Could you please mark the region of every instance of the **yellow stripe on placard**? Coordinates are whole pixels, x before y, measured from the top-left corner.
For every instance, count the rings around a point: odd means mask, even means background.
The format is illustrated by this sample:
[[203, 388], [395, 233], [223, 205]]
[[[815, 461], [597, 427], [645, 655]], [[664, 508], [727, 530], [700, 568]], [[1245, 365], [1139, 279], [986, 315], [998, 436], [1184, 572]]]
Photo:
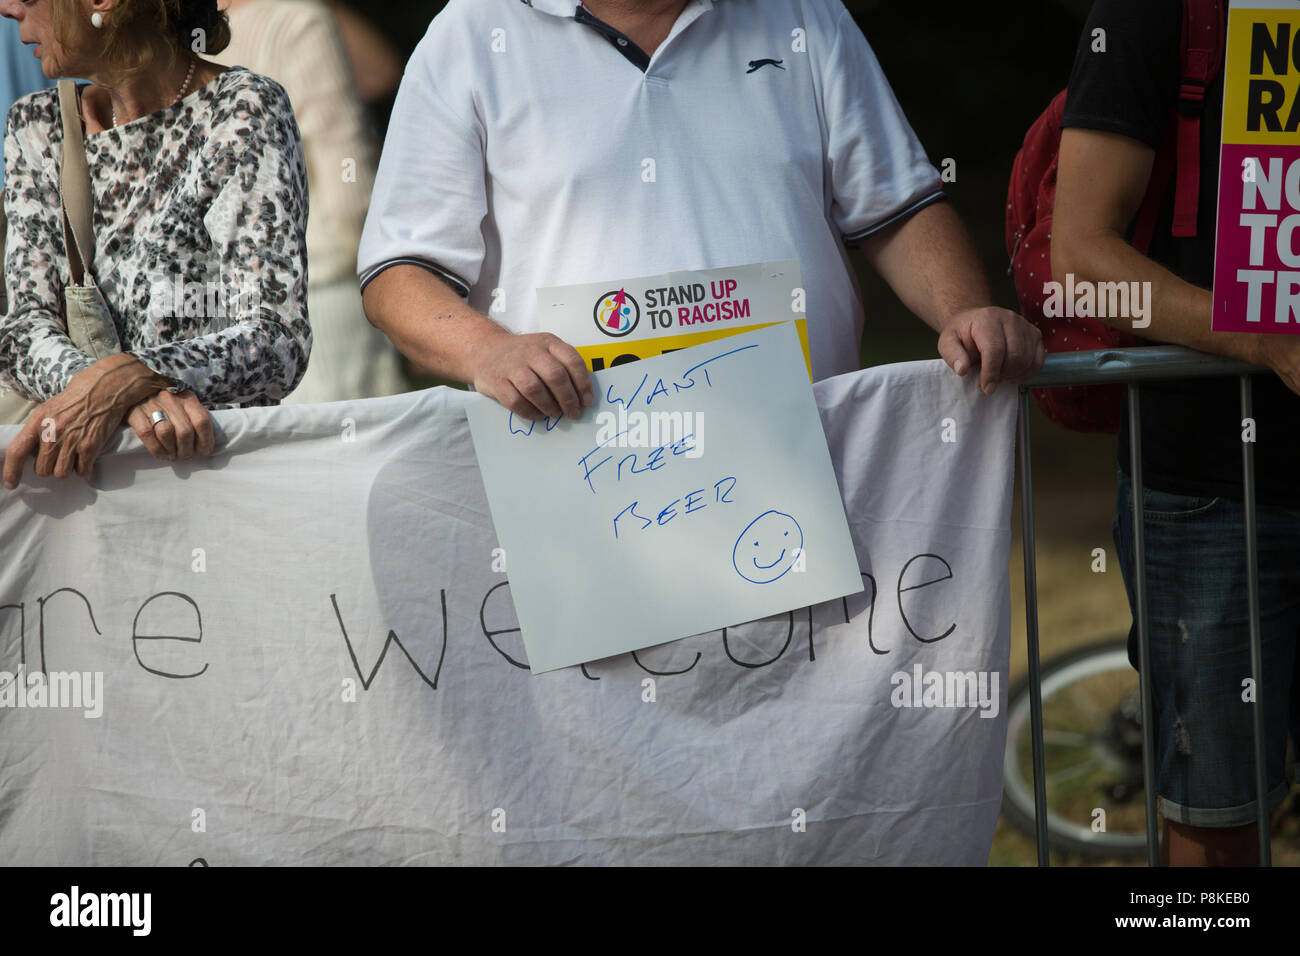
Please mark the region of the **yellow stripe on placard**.
[[[576, 346], [576, 350], [583, 358], [589, 370], [597, 371], [633, 361], [648, 358], [778, 324], [774, 322], [719, 329], [712, 329], [677, 335], [658, 336], [587, 346]], [[804, 356], [810, 382], [812, 376], [806, 319], [794, 319]]]
[[[1225, 91], [1222, 142], [1230, 144], [1261, 145], [1295, 145], [1300, 139], [1300, 51], [1300, 10], [1233, 8], [1230, 13], [1227, 51], [1225, 55]], [[1258, 67], [1258, 72], [1251, 74], [1252, 66]]]

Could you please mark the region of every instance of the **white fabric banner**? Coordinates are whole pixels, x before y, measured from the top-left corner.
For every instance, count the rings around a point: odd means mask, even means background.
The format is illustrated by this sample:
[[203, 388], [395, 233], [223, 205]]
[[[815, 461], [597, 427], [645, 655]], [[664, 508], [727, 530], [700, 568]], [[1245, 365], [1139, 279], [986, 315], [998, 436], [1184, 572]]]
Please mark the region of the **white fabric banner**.
[[0, 502], [0, 864], [351, 864], [984, 864], [1000, 806], [1009, 616], [1008, 558], [1015, 408], [1013, 388], [988, 398], [935, 361], [871, 369], [817, 383], [816, 393], [866, 587], [863, 594], [537, 677], [529, 673], [466, 422], [464, 394], [447, 388], [365, 401], [218, 412], [219, 454], [198, 464], [155, 462], [132, 435], [121, 431], [97, 466], [95, 483], [32, 478]]

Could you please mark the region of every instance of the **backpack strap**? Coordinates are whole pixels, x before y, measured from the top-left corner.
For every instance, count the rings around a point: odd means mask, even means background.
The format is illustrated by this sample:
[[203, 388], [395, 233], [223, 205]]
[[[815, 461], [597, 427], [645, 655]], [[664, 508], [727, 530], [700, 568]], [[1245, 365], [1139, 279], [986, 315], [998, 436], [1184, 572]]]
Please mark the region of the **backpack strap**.
[[[1179, 132], [1179, 125], [1171, 118], [1161, 147], [1157, 150], [1146, 193], [1136, 218], [1131, 244], [1144, 255], [1148, 255], [1156, 230], [1157, 221], [1170, 184], [1174, 179], [1177, 150], [1176, 145]], [[1193, 223], [1195, 223], [1195, 205], [1197, 194], [1195, 188], [1192, 193], [1193, 207]], [[1180, 157], [1176, 167], [1180, 173], [1186, 168]]]
[[1183, 0], [1181, 76], [1175, 134], [1177, 179], [1172, 231], [1174, 236], [1184, 238], [1196, 236], [1200, 178], [1201, 123], [1207, 89], [1221, 68], [1225, 44], [1222, 0]]

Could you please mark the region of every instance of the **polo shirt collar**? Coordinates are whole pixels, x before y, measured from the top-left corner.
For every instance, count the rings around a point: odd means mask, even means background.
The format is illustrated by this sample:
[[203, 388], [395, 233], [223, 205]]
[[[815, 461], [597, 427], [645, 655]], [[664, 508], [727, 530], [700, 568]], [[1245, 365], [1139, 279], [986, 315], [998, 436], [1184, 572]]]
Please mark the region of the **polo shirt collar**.
[[[527, 5], [538, 11], [559, 17], [574, 18], [578, 7], [578, 0], [520, 0]], [[719, 0], [708, 0], [708, 6], [711, 6]], [[688, 3], [688, 7], [692, 4]]]

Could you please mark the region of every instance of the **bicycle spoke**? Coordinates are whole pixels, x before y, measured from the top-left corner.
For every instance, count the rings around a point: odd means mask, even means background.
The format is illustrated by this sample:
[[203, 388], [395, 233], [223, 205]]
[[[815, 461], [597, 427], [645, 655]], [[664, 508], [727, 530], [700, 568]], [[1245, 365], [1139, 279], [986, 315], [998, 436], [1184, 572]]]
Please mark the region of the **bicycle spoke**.
[[1073, 747], [1088, 746], [1092, 743], [1089, 735], [1082, 732], [1050, 729], [1045, 728], [1043, 735], [1044, 742], [1060, 746], [1068, 746]]
[[[1095, 720], [1099, 719], [1104, 716], [1105, 710], [1099, 707], [1089, 694], [1080, 692], [1077, 688], [1073, 688], [1074, 692], [1069, 694], [1071, 704], [1076, 704], [1081, 705], [1086, 712], [1086, 716]], [[1044, 710], [1047, 706], [1046, 700], [1044, 703]]]
[[1098, 765], [1098, 759], [1094, 756], [1087, 760], [1056, 771], [1048, 771], [1047, 776], [1047, 782], [1049, 786], [1056, 785], [1082, 775]]

